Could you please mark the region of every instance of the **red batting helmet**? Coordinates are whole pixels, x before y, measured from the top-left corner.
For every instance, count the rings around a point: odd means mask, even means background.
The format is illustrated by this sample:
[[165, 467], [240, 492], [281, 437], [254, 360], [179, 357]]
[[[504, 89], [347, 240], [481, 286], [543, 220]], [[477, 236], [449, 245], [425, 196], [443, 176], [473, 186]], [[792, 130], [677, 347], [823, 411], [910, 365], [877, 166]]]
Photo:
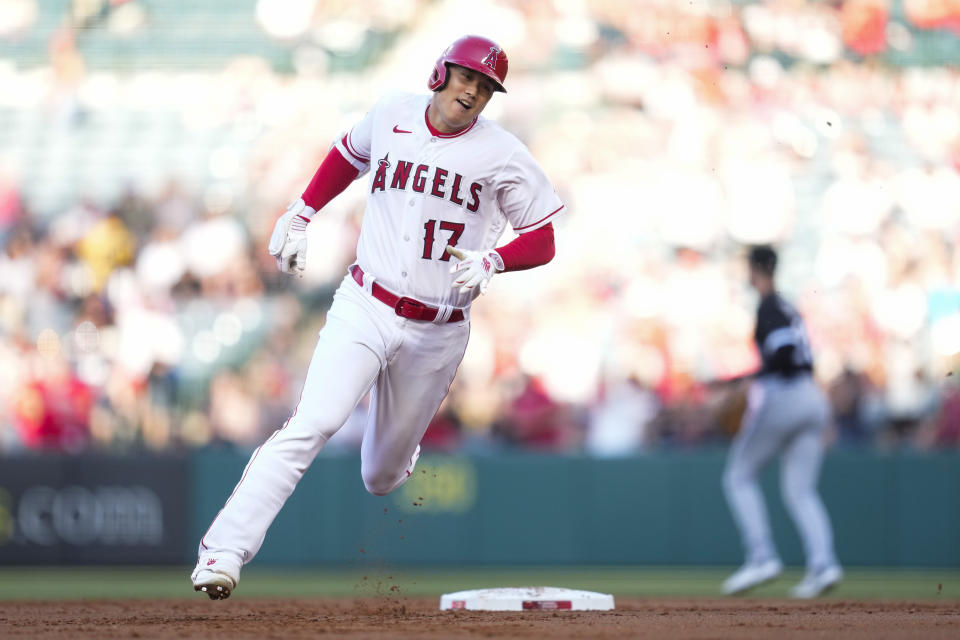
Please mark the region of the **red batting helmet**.
[[428, 87], [433, 91], [441, 91], [447, 83], [448, 75], [447, 64], [455, 64], [482, 73], [493, 81], [497, 91], [506, 92], [503, 83], [507, 74], [508, 64], [507, 56], [501, 47], [491, 40], [478, 36], [464, 36], [454, 42], [447, 48], [436, 62], [435, 67], [428, 82]]

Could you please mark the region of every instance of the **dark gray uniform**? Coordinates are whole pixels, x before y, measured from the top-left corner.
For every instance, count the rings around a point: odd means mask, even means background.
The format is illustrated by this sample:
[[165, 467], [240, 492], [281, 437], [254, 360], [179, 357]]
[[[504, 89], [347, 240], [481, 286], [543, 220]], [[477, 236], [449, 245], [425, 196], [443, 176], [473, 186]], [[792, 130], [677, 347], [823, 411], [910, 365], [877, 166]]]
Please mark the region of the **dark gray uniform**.
[[827, 400], [812, 378], [813, 361], [808, 339], [801, 317], [791, 305], [775, 293], [762, 298], [758, 311], [755, 339], [763, 361], [762, 371], [749, 389], [747, 407], [740, 430], [732, 445], [724, 475], [724, 490], [742, 538], [748, 563], [762, 563], [779, 559], [771, 536], [767, 513], [757, 479], [759, 472], [776, 455], [781, 455], [781, 488], [783, 499], [803, 541], [808, 572], [836, 566], [832, 532], [828, 516], [816, 489], [823, 452], [822, 434], [829, 417]]

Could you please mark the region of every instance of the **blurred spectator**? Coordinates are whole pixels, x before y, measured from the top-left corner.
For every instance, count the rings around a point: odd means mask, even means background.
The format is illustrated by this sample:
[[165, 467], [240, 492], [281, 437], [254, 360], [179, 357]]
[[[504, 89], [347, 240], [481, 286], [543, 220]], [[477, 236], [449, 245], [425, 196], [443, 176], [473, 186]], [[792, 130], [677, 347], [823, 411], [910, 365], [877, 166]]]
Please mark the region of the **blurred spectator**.
[[940, 449], [960, 451], [960, 385], [955, 381], [944, 387], [944, 396], [937, 416], [935, 421], [936, 429], [934, 440], [934, 445]]
[[38, 450], [71, 453], [77, 453], [86, 449], [89, 438], [89, 417], [93, 399], [93, 391], [75, 376], [66, 362], [59, 355], [55, 335], [41, 336], [41, 360], [36, 363], [37, 375], [21, 384], [14, 398], [15, 414], [20, 441], [27, 448]]
[[109, 215], [94, 224], [78, 243], [77, 253], [91, 274], [93, 290], [97, 292], [102, 290], [112, 272], [119, 267], [129, 265], [133, 260], [136, 240], [127, 229], [121, 219], [114, 215]]
[[245, 448], [252, 448], [264, 440], [262, 430], [267, 425], [261, 425], [261, 418], [256, 397], [245, 384], [243, 379], [236, 372], [226, 371], [217, 374], [210, 383], [210, 412], [214, 442], [235, 444]]
[[421, 441], [421, 448], [427, 452], [435, 451], [449, 453], [457, 450], [461, 445], [461, 435], [462, 427], [455, 413], [450, 406], [450, 402], [445, 398], [439, 410], [430, 423]]
[[935, 416], [938, 406], [937, 390], [922, 370], [916, 369], [911, 376], [894, 385], [888, 386], [886, 400], [888, 417], [891, 428], [885, 436], [909, 443], [925, 423]]
[[552, 398], [538, 378], [526, 375], [520, 382], [520, 391], [508, 404], [503, 413], [497, 426], [497, 437], [506, 444], [543, 452], [558, 452], [569, 450], [577, 445], [578, 435], [566, 408]]
[[633, 376], [624, 380], [616, 382], [604, 391], [601, 399], [591, 410], [586, 434], [585, 451], [593, 455], [605, 457], [634, 454], [649, 446], [651, 438], [650, 427], [659, 410], [659, 402], [655, 394]]
[[943, 28], [949, 29], [960, 36], [960, 7], [954, 2], [942, 2], [927, 0], [904, 0], [903, 4], [905, 12], [909, 20], [918, 27], [929, 29]]
[[849, 0], [842, 4], [841, 13], [843, 42], [851, 50], [861, 56], [867, 56], [881, 53], [887, 49], [886, 33], [889, 16], [889, 0]]
[[23, 213], [23, 207], [16, 174], [9, 168], [0, 165], [0, 248], [4, 245], [8, 237], [20, 220]]
[[828, 395], [833, 411], [839, 444], [853, 446], [862, 446], [868, 443], [874, 435], [875, 426], [872, 422], [870, 414], [870, 405], [874, 391], [871, 383], [866, 376], [847, 367], [834, 379], [828, 390]]

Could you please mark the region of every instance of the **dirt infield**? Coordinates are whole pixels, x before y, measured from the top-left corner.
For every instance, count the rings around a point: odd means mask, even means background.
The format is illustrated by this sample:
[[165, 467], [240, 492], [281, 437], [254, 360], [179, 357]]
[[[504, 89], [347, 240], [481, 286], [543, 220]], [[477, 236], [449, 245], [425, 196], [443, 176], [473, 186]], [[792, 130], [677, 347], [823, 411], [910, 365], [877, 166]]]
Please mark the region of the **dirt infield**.
[[957, 638], [960, 631], [960, 601], [904, 602], [824, 600], [811, 603], [766, 600], [697, 600], [621, 599], [613, 612], [529, 612], [525, 613], [439, 612], [436, 598], [271, 600], [237, 599], [217, 602], [199, 598], [190, 600], [116, 600], [37, 602], [0, 602], [0, 638], [146, 638], [183, 639], [217, 637], [232, 638], [306, 638], [315, 637], [382, 638], [648, 638], [695, 639], [720, 638], [864, 638]]

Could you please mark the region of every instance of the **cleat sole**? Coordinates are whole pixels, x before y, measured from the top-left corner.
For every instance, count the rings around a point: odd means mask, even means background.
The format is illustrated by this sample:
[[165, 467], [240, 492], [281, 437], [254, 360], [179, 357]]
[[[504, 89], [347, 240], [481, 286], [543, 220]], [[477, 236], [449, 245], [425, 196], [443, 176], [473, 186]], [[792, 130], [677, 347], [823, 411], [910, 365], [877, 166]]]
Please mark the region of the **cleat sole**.
[[195, 591], [206, 593], [211, 600], [222, 600], [228, 598], [231, 593], [230, 589], [221, 585], [195, 585]]

